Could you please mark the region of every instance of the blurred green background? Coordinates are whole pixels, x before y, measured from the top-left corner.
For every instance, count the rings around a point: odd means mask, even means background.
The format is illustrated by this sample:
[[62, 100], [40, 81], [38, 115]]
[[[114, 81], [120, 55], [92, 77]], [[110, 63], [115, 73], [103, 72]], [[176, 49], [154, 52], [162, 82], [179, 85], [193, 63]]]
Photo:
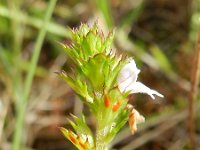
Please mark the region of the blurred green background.
[[[112, 149], [129, 150], [137, 149], [140, 150], [168, 150], [190, 149], [188, 131], [187, 127], [188, 121], [188, 95], [191, 87], [190, 82], [194, 50], [200, 19], [200, 0], [106, 0], [15, 0], [0, 0], [0, 149], [5, 150], [16, 149], [17, 146], [21, 150], [70, 150], [74, 149], [72, 144], [63, 137], [57, 127], [61, 126], [70, 127], [66, 118], [72, 113], [79, 116], [83, 110], [88, 115], [88, 124], [93, 127], [94, 125], [94, 119], [88, 112], [87, 108], [77, 100], [78, 98], [70, 88], [56, 76], [55, 72], [64, 69], [70, 69], [71, 63], [59, 44], [59, 42], [66, 42], [70, 36], [68, 31], [70, 26], [71, 28], [79, 26], [81, 22], [91, 24], [97, 20], [100, 27], [106, 34], [114, 28], [116, 33], [113, 48], [116, 48], [118, 53], [122, 53], [133, 57], [141, 70], [140, 80], [148, 86], [160, 92], [165, 96], [164, 100], [158, 99], [154, 102], [147, 96], [138, 94], [130, 96], [130, 101], [146, 118], [146, 122], [139, 126], [139, 130], [136, 135], [132, 136], [127, 126], [125, 126], [114, 140], [112, 144]], [[194, 111], [196, 114], [195, 123], [195, 136], [197, 140], [196, 145], [200, 148], [200, 117], [197, 112], [200, 108], [199, 96], [194, 104]]]

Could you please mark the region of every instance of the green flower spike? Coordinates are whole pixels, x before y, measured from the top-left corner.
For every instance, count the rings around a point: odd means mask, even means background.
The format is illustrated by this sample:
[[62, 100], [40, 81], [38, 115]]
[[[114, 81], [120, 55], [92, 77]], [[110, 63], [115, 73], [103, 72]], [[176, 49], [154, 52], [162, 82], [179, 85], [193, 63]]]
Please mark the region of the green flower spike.
[[[144, 121], [144, 117], [129, 105], [127, 105], [128, 101], [127, 97], [129, 93], [145, 92], [154, 98], [153, 93], [159, 96], [163, 96], [156, 91], [148, 88], [140, 83], [140, 88], [138, 89], [135, 85], [139, 84], [136, 81], [139, 71], [132, 59], [125, 58], [121, 55], [117, 55], [115, 51], [111, 47], [113, 41], [114, 35], [113, 31], [106, 36], [104, 36], [103, 32], [99, 30], [96, 23], [91, 27], [85, 24], [81, 24], [79, 28], [71, 30], [71, 38], [69, 44], [62, 44], [65, 51], [74, 63], [75, 65], [72, 72], [65, 72], [63, 71], [57, 74], [77, 93], [83, 102], [90, 110], [92, 114], [96, 119], [96, 126], [95, 131], [90, 130], [83, 115], [79, 118], [71, 114], [73, 120], [68, 120], [74, 130], [74, 132], [69, 129], [61, 128], [60, 129], [66, 138], [72, 142], [79, 150], [106, 150], [109, 148], [109, 144], [118, 132], [128, 120], [132, 133], [134, 133], [137, 129], [136, 124]], [[129, 66], [133, 64], [133, 69]]]

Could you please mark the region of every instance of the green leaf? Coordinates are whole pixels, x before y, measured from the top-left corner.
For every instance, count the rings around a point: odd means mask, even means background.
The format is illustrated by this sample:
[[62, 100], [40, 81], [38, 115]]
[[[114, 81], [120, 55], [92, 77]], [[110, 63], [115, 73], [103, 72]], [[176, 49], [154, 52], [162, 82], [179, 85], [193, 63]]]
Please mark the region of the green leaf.
[[92, 145], [94, 145], [94, 140], [92, 132], [88, 126], [85, 120], [85, 118], [83, 114], [82, 117], [79, 118], [71, 114], [72, 118], [73, 116], [74, 121], [73, 123], [70, 119], [69, 121], [72, 126], [76, 132], [79, 136], [86, 135], [87, 135], [87, 136], [89, 139], [89, 143]]
[[152, 46], [151, 49], [151, 51], [153, 55], [159, 64], [159, 65], [161, 68], [162, 69], [166, 72], [168, 73], [172, 73], [172, 68], [170, 63], [165, 55], [161, 50], [160, 48], [156, 46]]
[[[60, 130], [66, 138], [70, 141], [80, 150], [95, 150], [94, 146], [90, 144], [88, 140], [83, 138], [80, 136], [69, 130], [62, 127], [59, 127]], [[86, 136], [88, 135], [83, 135]]]
[[92, 59], [91, 57], [90, 60], [81, 67], [84, 74], [89, 80], [91, 83], [94, 89], [99, 89], [97, 90], [103, 89], [103, 87], [105, 80], [105, 70], [108, 66], [108, 62], [106, 61], [108, 61], [107, 57], [103, 54], [97, 54], [99, 55], [95, 55]]
[[60, 78], [67, 82], [74, 91], [81, 96], [85, 98], [87, 102], [91, 102], [92, 104], [93, 100], [93, 99], [91, 95], [90, 95], [87, 87], [88, 87], [86, 83], [84, 82], [83, 82], [82, 78], [79, 78], [81, 77], [77, 75], [76, 78], [73, 78], [69, 76], [63, 71], [60, 73], [57, 74], [61, 77]]
[[126, 60], [122, 60], [122, 58], [120, 57], [115, 57], [109, 61], [109, 70], [108, 74], [105, 77], [105, 89], [106, 93], [109, 89], [113, 88], [113, 87], [116, 83], [116, 82], [119, 72], [122, 68], [127, 62]]
[[104, 43], [102, 44], [102, 48], [105, 52], [106, 50], [106, 54], [109, 54], [111, 50], [111, 46], [114, 38], [114, 31], [113, 31], [109, 33], [105, 39]]
[[105, 138], [106, 141], [110, 142], [115, 136], [119, 131], [126, 123], [128, 121], [128, 117], [129, 113], [128, 111], [124, 109], [124, 110], [121, 111], [116, 118], [114, 122], [114, 125], [116, 125], [112, 127], [112, 131], [111, 129], [110, 132]]

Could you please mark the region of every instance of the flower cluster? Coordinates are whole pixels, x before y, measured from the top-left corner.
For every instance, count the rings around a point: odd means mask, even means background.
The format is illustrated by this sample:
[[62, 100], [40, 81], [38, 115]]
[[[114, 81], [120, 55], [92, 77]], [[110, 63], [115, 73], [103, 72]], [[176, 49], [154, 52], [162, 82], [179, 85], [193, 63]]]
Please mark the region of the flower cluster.
[[127, 98], [129, 94], [136, 93], [145, 93], [149, 95], [154, 99], [154, 95], [164, 97], [160, 93], [147, 87], [143, 84], [136, 81], [140, 70], [136, 68], [135, 60], [126, 58], [121, 55], [117, 55], [115, 51], [111, 47], [114, 35], [111, 31], [106, 37], [98, 28], [96, 23], [91, 27], [85, 24], [81, 24], [79, 28], [71, 30], [71, 38], [69, 44], [62, 44], [65, 51], [74, 63], [74, 67], [72, 71], [67, 73], [63, 71], [59, 73], [59, 76], [66, 81], [71, 88], [77, 93], [84, 104], [88, 106], [91, 112], [96, 119], [96, 130], [94, 133], [87, 125], [84, 115], [79, 118], [73, 115], [72, 114], [73, 121], [69, 120], [74, 130], [74, 132], [69, 129], [60, 128], [63, 133], [78, 149], [85, 150], [104, 150], [108, 148], [109, 144], [116, 134], [129, 119], [129, 123], [132, 134], [137, 130], [137, 124], [145, 121], [144, 117], [137, 112], [128, 102]]

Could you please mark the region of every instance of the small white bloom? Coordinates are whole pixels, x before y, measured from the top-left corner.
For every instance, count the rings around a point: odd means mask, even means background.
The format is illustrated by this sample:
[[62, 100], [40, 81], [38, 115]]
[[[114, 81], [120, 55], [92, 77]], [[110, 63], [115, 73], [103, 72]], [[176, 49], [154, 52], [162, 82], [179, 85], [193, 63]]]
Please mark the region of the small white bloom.
[[130, 93], [145, 93], [149, 95], [153, 99], [155, 99], [154, 94], [161, 97], [165, 97], [164, 96], [156, 91], [149, 88], [140, 82], [137, 82], [138, 75], [140, 71], [136, 66], [135, 62], [132, 58], [129, 63], [124, 66], [120, 72], [117, 80], [119, 89], [122, 92], [126, 92], [130, 91]]

